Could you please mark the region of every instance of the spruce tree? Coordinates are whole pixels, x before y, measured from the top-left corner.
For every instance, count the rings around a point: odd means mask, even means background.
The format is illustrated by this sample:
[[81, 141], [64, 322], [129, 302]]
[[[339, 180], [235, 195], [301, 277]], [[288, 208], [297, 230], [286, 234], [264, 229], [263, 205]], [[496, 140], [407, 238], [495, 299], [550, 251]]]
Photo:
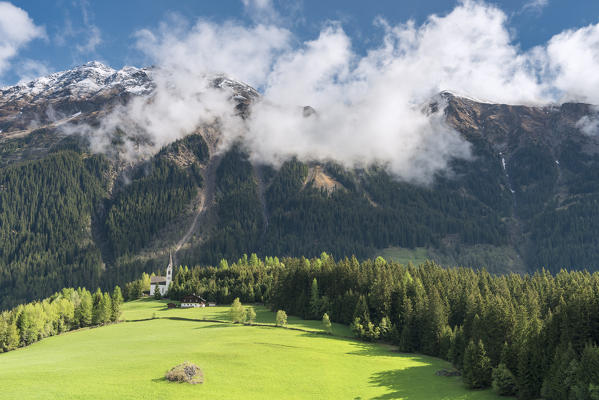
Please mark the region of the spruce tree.
[[492, 377], [492, 385], [494, 389], [499, 395], [506, 396], [512, 396], [516, 395], [517, 391], [517, 387], [515, 378], [512, 372], [508, 369], [506, 365], [501, 363], [493, 370]]
[[103, 294], [102, 305], [102, 323], [106, 323], [110, 322], [111, 318], [112, 310], [112, 301], [109, 293], [107, 292]]
[[103, 295], [99, 287], [92, 297], [93, 304], [92, 311], [92, 324], [97, 325], [102, 323], [104, 318], [103, 296]]
[[112, 300], [111, 321], [116, 321], [120, 318], [121, 310], [121, 306], [123, 302], [123, 298], [120, 287], [116, 286], [112, 294]]
[[321, 304], [320, 299], [318, 285], [317, 280], [318, 279], [314, 278], [311, 285], [310, 300], [310, 318], [316, 319], [320, 313]]
[[78, 323], [79, 327], [91, 326], [92, 320], [92, 312], [93, 306], [91, 293], [85, 289], [82, 289], [80, 297], [82, 298], [79, 305], [75, 311], [75, 317]]
[[464, 354], [463, 367], [463, 377], [466, 384], [472, 388], [485, 388], [490, 386], [492, 370], [490, 360], [486, 353], [482, 340], [478, 340], [475, 344], [474, 340], [470, 340], [468, 345]]
[[366, 323], [370, 321], [370, 316], [367, 303], [366, 298], [364, 295], [360, 295], [354, 311], [353, 318], [360, 318], [360, 320], [364, 323]]

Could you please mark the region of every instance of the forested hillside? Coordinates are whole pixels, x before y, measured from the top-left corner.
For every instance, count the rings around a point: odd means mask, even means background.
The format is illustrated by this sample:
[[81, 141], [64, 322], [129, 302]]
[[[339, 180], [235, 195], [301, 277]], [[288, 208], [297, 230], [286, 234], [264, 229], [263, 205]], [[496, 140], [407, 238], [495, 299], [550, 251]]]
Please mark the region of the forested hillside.
[[70, 152], [62, 152], [48, 156], [44, 159], [0, 169], [0, 292], [0, 310], [35, 297], [45, 297], [65, 286], [89, 285], [93, 287], [100, 283], [102, 268], [101, 256], [90, 235], [91, 213], [104, 192], [100, 182], [92, 172], [95, 158], [83, 159], [80, 155]]
[[[118, 130], [111, 135], [110, 149], [99, 153], [85, 131], [65, 133], [59, 127], [72, 121], [84, 122], [91, 129], [98, 127], [109, 108], [127, 102], [131, 94], [116, 88], [75, 101], [69, 97], [52, 97], [51, 105], [68, 117], [58, 122], [43, 118], [38, 126], [25, 123], [50, 106], [39, 98], [33, 103], [11, 96], [3, 107], [0, 139], [0, 305], [3, 309], [30, 299], [41, 298], [65, 286], [99, 285], [106, 289], [128, 281], [145, 272], [162, 272], [172, 251], [178, 264], [217, 264], [222, 258], [235, 259], [247, 254], [314, 257], [324, 251], [336, 257], [355, 256], [359, 259], [376, 256], [387, 249], [415, 249], [441, 264], [485, 268], [492, 272], [523, 272], [544, 269], [557, 273], [561, 268], [598, 270], [599, 262], [599, 139], [583, 133], [576, 125], [581, 118], [593, 112], [589, 105], [579, 104], [545, 107], [531, 107], [485, 104], [443, 93], [434, 103], [444, 101], [447, 122], [471, 144], [471, 158], [451, 161], [448, 169], [438, 172], [430, 186], [401, 181], [379, 164], [352, 170], [333, 162], [309, 162], [291, 158], [275, 168], [252, 159], [241, 143], [222, 147], [218, 124], [198, 127], [196, 132], [163, 147], [152, 157], [130, 159], [129, 149], [145, 144], [150, 139]], [[227, 80], [240, 99], [239, 113], [246, 117], [258, 92], [244, 85]], [[150, 92], [150, 79], [141, 71], [128, 85], [143, 85]]]
[[[81, 151], [59, 150], [40, 159], [13, 164], [0, 170], [0, 290], [0, 310], [32, 299], [45, 297], [65, 286], [113, 287], [115, 283], [130, 280], [145, 268], [153, 269], [152, 259], [149, 266], [131, 259], [131, 255], [148, 245], [158, 232], [178, 217], [194, 197], [202, 180], [197, 168], [198, 160], [205, 160], [207, 150], [202, 139], [196, 136], [174, 144], [149, 162], [124, 170], [121, 177], [115, 181], [114, 165], [104, 156], [90, 155]], [[177, 148], [186, 144], [195, 150], [187, 168], [180, 167], [164, 154], [177, 154]]]

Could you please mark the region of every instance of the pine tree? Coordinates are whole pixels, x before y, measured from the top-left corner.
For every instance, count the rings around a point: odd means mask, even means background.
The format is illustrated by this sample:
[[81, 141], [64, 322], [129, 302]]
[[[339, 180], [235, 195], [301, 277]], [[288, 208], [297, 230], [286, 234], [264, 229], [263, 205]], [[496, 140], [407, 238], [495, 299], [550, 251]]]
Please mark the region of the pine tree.
[[111, 321], [116, 321], [120, 318], [121, 310], [121, 306], [123, 302], [123, 298], [120, 287], [116, 286], [112, 294], [112, 300]]
[[515, 377], [505, 364], [501, 363], [493, 370], [492, 377], [492, 385], [494, 389], [499, 395], [506, 396], [512, 396], [516, 395], [517, 391], [517, 387]]
[[439, 342], [439, 349], [438, 356], [443, 359], [450, 360], [450, 354], [451, 344], [454, 339], [454, 332], [449, 325], [445, 325], [442, 330], [440, 335]]
[[311, 285], [310, 300], [310, 313], [311, 313], [310, 317], [316, 319], [320, 313], [321, 305], [317, 280], [318, 279], [314, 278]]
[[451, 342], [449, 354], [449, 358], [453, 365], [457, 368], [461, 370], [463, 367], [464, 359], [463, 359], [466, 346], [466, 338], [465, 338], [463, 326], [460, 325], [459, 327], [454, 327], [453, 338]]
[[159, 285], [155, 285], [154, 295], [154, 299], [156, 300], [160, 300], [162, 297], [160, 290], [160, 289]]
[[381, 320], [379, 324], [380, 338], [383, 339], [389, 339], [391, 333], [393, 328], [392, 324], [389, 318], [385, 316], [381, 319]]
[[103, 295], [99, 287], [92, 297], [93, 304], [92, 311], [92, 324], [97, 325], [103, 323], [104, 316]]
[[490, 360], [486, 354], [482, 340], [478, 340], [476, 343], [471, 339], [464, 354], [463, 369], [463, 377], [466, 384], [472, 388], [485, 388], [490, 386], [492, 380], [491, 377], [492, 372]]
[[102, 305], [102, 323], [106, 323], [110, 322], [111, 318], [112, 310], [112, 302], [110, 294], [107, 292], [103, 294]]
[[353, 318], [360, 318], [360, 320], [364, 323], [366, 323], [370, 321], [370, 316], [367, 303], [366, 298], [364, 295], [360, 295], [360, 296], [356, 305], [354, 312]]
[[75, 309], [75, 318], [78, 323], [78, 326], [81, 327], [90, 326], [92, 322], [92, 311], [93, 307], [91, 293], [85, 289], [82, 289], [80, 297], [81, 299], [79, 306]]
[[528, 326], [525, 339], [519, 344], [518, 357], [518, 365], [516, 377], [518, 386], [518, 397], [522, 399], [530, 399], [538, 397], [540, 393], [543, 381], [544, 355], [544, 350], [540, 341], [540, 322], [537, 318], [533, 318]]

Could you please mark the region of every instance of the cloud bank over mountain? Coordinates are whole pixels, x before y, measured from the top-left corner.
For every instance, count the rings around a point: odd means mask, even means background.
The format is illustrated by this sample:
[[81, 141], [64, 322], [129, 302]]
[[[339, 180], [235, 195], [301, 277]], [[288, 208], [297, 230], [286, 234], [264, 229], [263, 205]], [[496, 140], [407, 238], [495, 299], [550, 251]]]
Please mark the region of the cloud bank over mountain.
[[[135, 125], [147, 131], [155, 145], [162, 145], [191, 132], [198, 124], [220, 122], [223, 134], [222, 147], [241, 140], [255, 161], [277, 165], [291, 157], [307, 160], [334, 160], [348, 167], [382, 164], [401, 180], [429, 183], [437, 172], [446, 170], [451, 158], [470, 158], [470, 145], [443, 121], [443, 107], [433, 113], [426, 105], [443, 90], [489, 102], [536, 105], [569, 101], [599, 102], [599, 72], [599, 24], [563, 32], [550, 39], [545, 45], [522, 52], [509, 25], [509, 18], [500, 8], [481, 1], [465, 0], [446, 15], [431, 15], [420, 26], [411, 20], [394, 26], [381, 17], [375, 22], [383, 33], [383, 39], [362, 55], [353, 51], [352, 41], [339, 22], [329, 22], [313, 40], [300, 43], [285, 23], [278, 23], [271, 1], [245, 1], [248, 11], [259, 16], [251, 27], [231, 20], [220, 24], [205, 20], [191, 22], [180, 16], [172, 16], [155, 29], [144, 29], [136, 33], [136, 45], [157, 68], [154, 77], [157, 87], [153, 101], [136, 100], [125, 110], [118, 110], [105, 126]], [[220, 72], [256, 87], [263, 96], [252, 106], [249, 118], [243, 120], [234, 111], [230, 95], [209, 86], [207, 77]], [[311, 106], [316, 112], [304, 116], [303, 106]]]

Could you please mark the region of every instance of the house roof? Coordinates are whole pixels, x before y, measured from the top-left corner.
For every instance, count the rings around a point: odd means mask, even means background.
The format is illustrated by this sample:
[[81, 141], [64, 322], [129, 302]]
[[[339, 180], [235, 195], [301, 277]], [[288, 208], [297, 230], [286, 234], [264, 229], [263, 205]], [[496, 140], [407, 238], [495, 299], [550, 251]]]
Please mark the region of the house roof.
[[206, 302], [206, 300], [201, 297], [194, 294], [192, 294], [184, 297], [183, 300], [184, 303], [195, 303]]
[[166, 282], [166, 277], [160, 276], [152, 276], [151, 279], [151, 284], [161, 283]]

